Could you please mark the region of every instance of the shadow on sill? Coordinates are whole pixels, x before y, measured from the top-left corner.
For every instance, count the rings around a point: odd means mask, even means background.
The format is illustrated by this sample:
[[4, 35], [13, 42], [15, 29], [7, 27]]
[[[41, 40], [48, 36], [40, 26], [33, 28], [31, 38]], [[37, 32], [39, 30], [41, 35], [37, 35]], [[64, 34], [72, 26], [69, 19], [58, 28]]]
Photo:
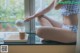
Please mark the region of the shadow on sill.
[[69, 43], [65, 43], [54, 41], [49, 40], [45, 41], [47, 40], [42, 40], [42, 44], [47, 45], [76, 45], [76, 42]]

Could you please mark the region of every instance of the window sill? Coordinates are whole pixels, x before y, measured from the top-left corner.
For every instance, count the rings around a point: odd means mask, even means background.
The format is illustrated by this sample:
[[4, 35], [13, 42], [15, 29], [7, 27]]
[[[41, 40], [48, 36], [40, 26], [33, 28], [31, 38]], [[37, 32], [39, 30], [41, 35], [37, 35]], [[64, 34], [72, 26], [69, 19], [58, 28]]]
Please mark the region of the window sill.
[[4, 37], [4, 42], [27, 42], [28, 40], [28, 34], [26, 34], [26, 38], [22, 40], [19, 38], [19, 32], [0, 32], [1, 36], [3, 33]]

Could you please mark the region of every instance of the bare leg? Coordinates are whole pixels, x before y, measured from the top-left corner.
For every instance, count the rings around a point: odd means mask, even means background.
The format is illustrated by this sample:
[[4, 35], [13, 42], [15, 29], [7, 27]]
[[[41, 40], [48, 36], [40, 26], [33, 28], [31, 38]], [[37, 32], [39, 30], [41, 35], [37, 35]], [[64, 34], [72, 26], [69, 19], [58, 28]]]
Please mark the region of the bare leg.
[[51, 19], [46, 16], [42, 15], [43, 16], [40, 16], [39, 15], [38, 20], [42, 26], [50, 26], [57, 27], [61, 28], [62, 26], [62, 24], [57, 22], [56, 21]]
[[[55, 21], [50, 19], [46, 16], [40, 16], [39, 18], [38, 16], [38, 20], [42, 26], [42, 27], [38, 29], [36, 33], [37, 33], [37, 35], [45, 40], [50, 40], [62, 42], [67, 43], [75, 42], [76, 40], [76, 33], [72, 32], [73, 31], [66, 30], [61, 28], [62, 26], [63, 25]], [[49, 26], [53, 26], [54, 27], [49, 27]], [[42, 19], [42, 17], [43, 17], [43, 18]]]
[[36, 19], [38, 19], [38, 23], [39, 22], [41, 26], [47, 26], [52, 27], [51, 23], [45, 18], [42, 17], [44, 16], [40, 16]]
[[71, 31], [65, 30], [61, 28], [53, 27], [42, 27], [37, 30], [37, 35], [45, 40], [50, 40], [57, 41], [65, 43], [69, 43], [77, 41], [76, 40], [76, 33], [75, 33]]
[[[43, 26], [37, 30], [37, 32], [36, 32], [39, 37], [43, 38], [44, 40], [53, 40], [53, 41], [59, 41], [59, 42], [70, 43], [70, 42], [75, 42], [76, 41], [76, 33], [72, 32], [71, 31], [65, 30], [61, 28], [61, 24], [58, 23], [58, 22], [56, 22], [54, 20], [51, 22], [51, 20], [48, 19], [48, 17], [45, 16], [40, 16], [40, 17], [38, 17], [38, 20], [42, 26]], [[49, 27], [49, 26], [54, 26], [54, 27]], [[42, 17], [44, 17], [43, 19]], [[52, 23], [52, 24], [51, 23]], [[59, 24], [59, 25], [58, 24]]]

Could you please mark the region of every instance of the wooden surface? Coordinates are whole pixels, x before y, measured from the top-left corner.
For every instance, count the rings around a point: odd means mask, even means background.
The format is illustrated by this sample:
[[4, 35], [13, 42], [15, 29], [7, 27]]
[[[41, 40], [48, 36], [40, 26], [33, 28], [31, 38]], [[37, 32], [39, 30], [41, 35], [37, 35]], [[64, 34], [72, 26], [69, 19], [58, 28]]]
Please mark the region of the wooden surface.
[[28, 45], [22, 45], [24, 46], [20, 45], [12, 45], [14, 46], [9, 46], [9, 52], [7, 53], [75, 53], [75, 45], [52, 45], [54, 46], [48, 45], [40, 45], [42, 46], [38, 45], [32, 45], [34, 46]]

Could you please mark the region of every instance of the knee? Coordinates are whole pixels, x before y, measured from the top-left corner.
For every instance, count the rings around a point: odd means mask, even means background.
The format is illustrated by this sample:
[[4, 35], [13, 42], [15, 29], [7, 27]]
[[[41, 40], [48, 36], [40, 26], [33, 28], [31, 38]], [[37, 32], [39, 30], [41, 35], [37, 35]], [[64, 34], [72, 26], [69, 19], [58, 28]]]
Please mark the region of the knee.
[[36, 31], [36, 33], [39, 37], [43, 37], [44, 35], [44, 30], [46, 29], [42, 28], [38, 28]]
[[37, 17], [39, 18], [37, 19], [41, 19], [44, 15], [41, 15]]
[[41, 16], [37, 16], [39, 17], [43, 17], [45, 15], [39, 15]]

